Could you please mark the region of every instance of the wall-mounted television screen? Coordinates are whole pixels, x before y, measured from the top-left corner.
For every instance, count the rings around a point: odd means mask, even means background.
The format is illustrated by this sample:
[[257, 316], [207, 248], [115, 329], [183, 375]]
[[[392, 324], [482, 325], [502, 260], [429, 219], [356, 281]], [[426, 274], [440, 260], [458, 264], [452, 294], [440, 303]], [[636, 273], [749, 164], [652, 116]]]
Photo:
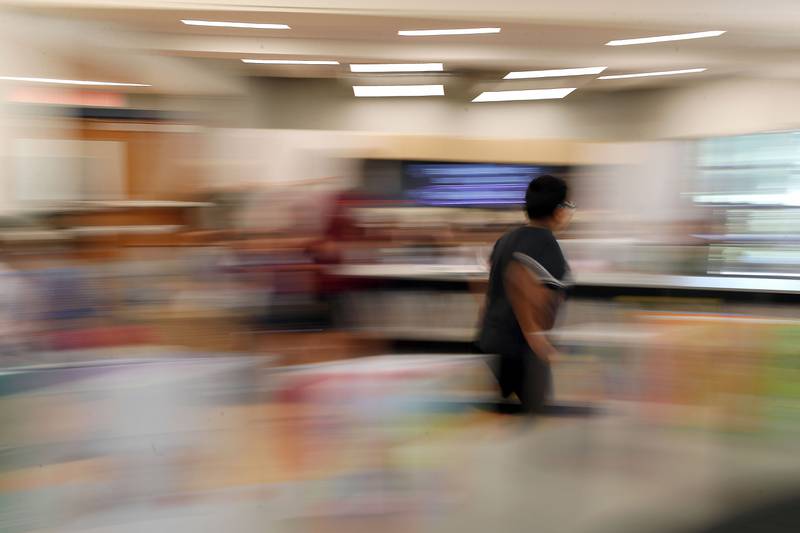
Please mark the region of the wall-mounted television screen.
[[568, 167], [525, 164], [466, 163], [403, 161], [402, 166], [402, 187], [405, 200], [416, 205], [462, 207], [512, 208], [523, 204], [526, 189], [530, 181], [535, 177], [546, 174], [553, 174], [564, 178]]

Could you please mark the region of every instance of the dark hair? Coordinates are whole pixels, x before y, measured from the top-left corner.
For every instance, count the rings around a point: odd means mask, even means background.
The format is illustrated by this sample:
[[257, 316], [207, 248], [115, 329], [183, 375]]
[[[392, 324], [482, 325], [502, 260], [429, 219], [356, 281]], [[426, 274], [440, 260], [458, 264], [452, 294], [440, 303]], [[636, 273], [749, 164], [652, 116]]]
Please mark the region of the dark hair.
[[539, 219], [548, 217], [553, 215], [559, 205], [566, 201], [568, 192], [568, 188], [565, 181], [552, 175], [543, 175], [533, 179], [528, 186], [525, 197], [525, 211], [530, 219]]

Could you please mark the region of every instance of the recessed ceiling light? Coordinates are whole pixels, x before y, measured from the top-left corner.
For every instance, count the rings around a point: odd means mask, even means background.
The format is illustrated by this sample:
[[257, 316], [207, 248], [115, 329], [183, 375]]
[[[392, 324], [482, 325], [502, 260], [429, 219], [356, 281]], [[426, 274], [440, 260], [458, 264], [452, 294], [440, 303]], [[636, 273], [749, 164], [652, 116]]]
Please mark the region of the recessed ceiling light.
[[241, 62], [252, 64], [266, 64], [289, 65], [338, 65], [339, 61], [325, 60], [299, 60], [277, 59], [242, 59]]
[[399, 97], [422, 96], [444, 96], [444, 87], [439, 83], [434, 85], [401, 85], [379, 86], [353, 86], [354, 95], [357, 97]]
[[84, 80], [57, 79], [30, 77], [20, 77], [0, 76], [0, 80], [9, 81], [29, 82], [38, 83], [59, 84], [70, 85], [93, 86], [108, 86], [131, 87], [149, 87], [153, 86], [149, 84], [131, 83], [111, 82]]
[[605, 80], [633, 78], [657, 76], [664, 76], [695, 73], [706, 71], [706, 68], [695, 68], [691, 69], [687, 69], [670, 71], [651, 72], [617, 75], [601, 76], [596, 79]]
[[598, 74], [604, 71], [608, 67], [588, 67], [584, 68], [576, 68], [560, 69], [529, 71], [520, 71], [510, 72], [502, 79], [524, 79], [539, 78], [556, 77], [577, 76]]
[[433, 36], [456, 35], [485, 34], [499, 33], [502, 29], [498, 27], [488, 27], [484, 28], [472, 28], [450, 29], [411, 30], [402, 30], [398, 31], [398, 35], [405, 36]]
[[184, 19], [180, 21], [186, 25], [198, 26], [217, 27], [243, 28], [248, 29], [262, 29], [285, 30], [292, 29], [287, 24], [270, 24], [254, 23], [236, 22], [216, 21], [196, 20]]
[[707, 31], [691, 33], [659, 36], [627, 39], [613, 40], [606, 43], [607, 46], [621, 46], [643, 44], [683, 40], [704, 38], [720, 36], [726, 32], [722, 30], [716, 30], [714, 31]]
[[351, 72], [363, 73], [368, 72], [442, 72], [444, 67], [442, 63], [412, 63], [410, 64], [351, 64], [350, 67]]
[[577, 88], [558, 88], [554, 89], [517, 90], [503, 91], [486, 91], [477, 96], [472, 102], [488, 102], [511, 101], [557, 99], [563, 98], [575, 90]]

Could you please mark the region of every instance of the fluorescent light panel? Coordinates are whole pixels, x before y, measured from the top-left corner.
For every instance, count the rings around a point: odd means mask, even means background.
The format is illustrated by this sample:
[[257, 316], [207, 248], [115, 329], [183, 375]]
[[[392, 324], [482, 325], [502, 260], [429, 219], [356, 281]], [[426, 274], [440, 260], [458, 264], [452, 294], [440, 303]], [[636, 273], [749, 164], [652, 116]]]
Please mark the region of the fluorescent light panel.
[[357, 97], [401, 97], [424, 96], [444, 96], [444, 86], [439, 83], [434, 85], [403, 85], [381, 86], [353, 86], [354, 95]]
[[554, 89], [517, 90], [507, 91], [486, 91], [477, 96], [472, 102], [488, 102], [511, 101], [557, 99], [563, 98], [575, 90], [577, 88], [558, 88]]
[[697, 73], [707, 70], [706, 68], [695, 68], [691, 69], [688, 69], [669, 71], [649, 72], [617, 75], [602, 76], [597, 79], [604, 80], [635, 78], [657, 76], [664, 76]]
[[541, 78], [556, 77], [577, 76], [598, 74], [604, 71], [608, 67], [588, 67], [584, 68], [574, 68], [560, 69], [529, 71], [521, 71], [509, 72], [503, 79], [524, 79]]
[[620, 46], [645, 44], [694, 39], [713, 37], [720, 36], [726, 32], [722, 30], [715, 30], [713, 31], [707, 31], [691, 33], [659, 36], [627, 39], [613, 40], [605, 44], [608, 46]]
[[393, 72], [440, 72], [444, 70], [443, 63], [412, 63], [410, 64], [351, 64], [350, 67], [351, 72], [358, 73], [370, 73]]
[[250, 64], [266, 64], [289, 65], [338, 65], [339, 61], [327, 60], [300, 60], [278, 59], [242, 59], [242, 62]]
[[0, 76], [0, 80], [11, 81], [41, 83], [70, 85], [91, 86], [107, 86], [130, 87], [150, 87], [150, 84], [131, 83], [111, 82], [84, 80], [56, 79], [31, 77], [20, 77]]
[[186, 25], [196, 26], [217, 27], [243, 28], [248, 29], [262, 29], [285, 30], [292, 29], [287, 24], [268, 24], [256, 23], [234, 22], [196, 20], [184, 19], [180, 21]]
[[398, 35], [403, 36], [435, 36], [456, 35], [487, 34], [500, 33], [501, 28], [497, 27], [487, 27], [483, 28], [472, 28], [450, 29], [409, 30], [402, 30], [398, 31]]

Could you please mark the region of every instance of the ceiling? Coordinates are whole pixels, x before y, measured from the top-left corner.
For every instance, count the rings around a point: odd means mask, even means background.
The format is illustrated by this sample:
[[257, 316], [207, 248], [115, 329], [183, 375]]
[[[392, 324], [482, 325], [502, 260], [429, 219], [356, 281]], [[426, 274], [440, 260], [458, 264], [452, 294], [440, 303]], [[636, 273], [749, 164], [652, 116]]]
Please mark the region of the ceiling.
[[[101, 66], [120, 77], [157, 85], [162, 76], [153, 64], [128, 73], [116, 52], [123, 49], [133, 56], [162, 58], [169, 69], [176, 67], [234, 77], [247, 76], [336, 78], [348, 83], [356, 79], [364, 83], [451, 83], [470, 86], [470, 91], [568, 86], [589, 90], [615, 90], [688, 84], [726, 76], [800, 78], [800, 0], [673, 0], [669, 2], [641, 0], [563, 0], [558, 2], [535, 0], [436, 0], [405, 0], [400, 8], [391, 0], [283, 0], [281, 6], [252, 0], [183, 1], [121, 0], [29, 0], [3, 3], [38, 29], [48, 24], [73, 25], [90, 46], [76, 48], [74, 39], [67, 48], [79, 49], [84, 71], [97, 53]], [[606, 75], [706, 67], [707, 72], [679, 76], [597, 81], [596, 76], [516, 81], [499, 81], [508, 71], [582, 67], [607, 66]], [[352, 75], [347, 67], [349, 62], [443, 62], [447, 71], [440, 75]], [[625, 47], [603, 46], [608, 40], [719, 29], [728, 33], [715, 38]], [[397, 29], [496, 26], [503, 28], [500, 34], [436, 37], [398, 37]], [[182, 18], [229, 21], [290, 24], [292, 30], [264, 30], [197, 27], [180, 24]], [[329, 59], [341, 62], [338, 66], [247, 65], [240, 58], [285, 59]], [[58, 38], [51, 35], [43, 46], [58, 47]], [[16, 72], [12, 75], [46, 75]]]

